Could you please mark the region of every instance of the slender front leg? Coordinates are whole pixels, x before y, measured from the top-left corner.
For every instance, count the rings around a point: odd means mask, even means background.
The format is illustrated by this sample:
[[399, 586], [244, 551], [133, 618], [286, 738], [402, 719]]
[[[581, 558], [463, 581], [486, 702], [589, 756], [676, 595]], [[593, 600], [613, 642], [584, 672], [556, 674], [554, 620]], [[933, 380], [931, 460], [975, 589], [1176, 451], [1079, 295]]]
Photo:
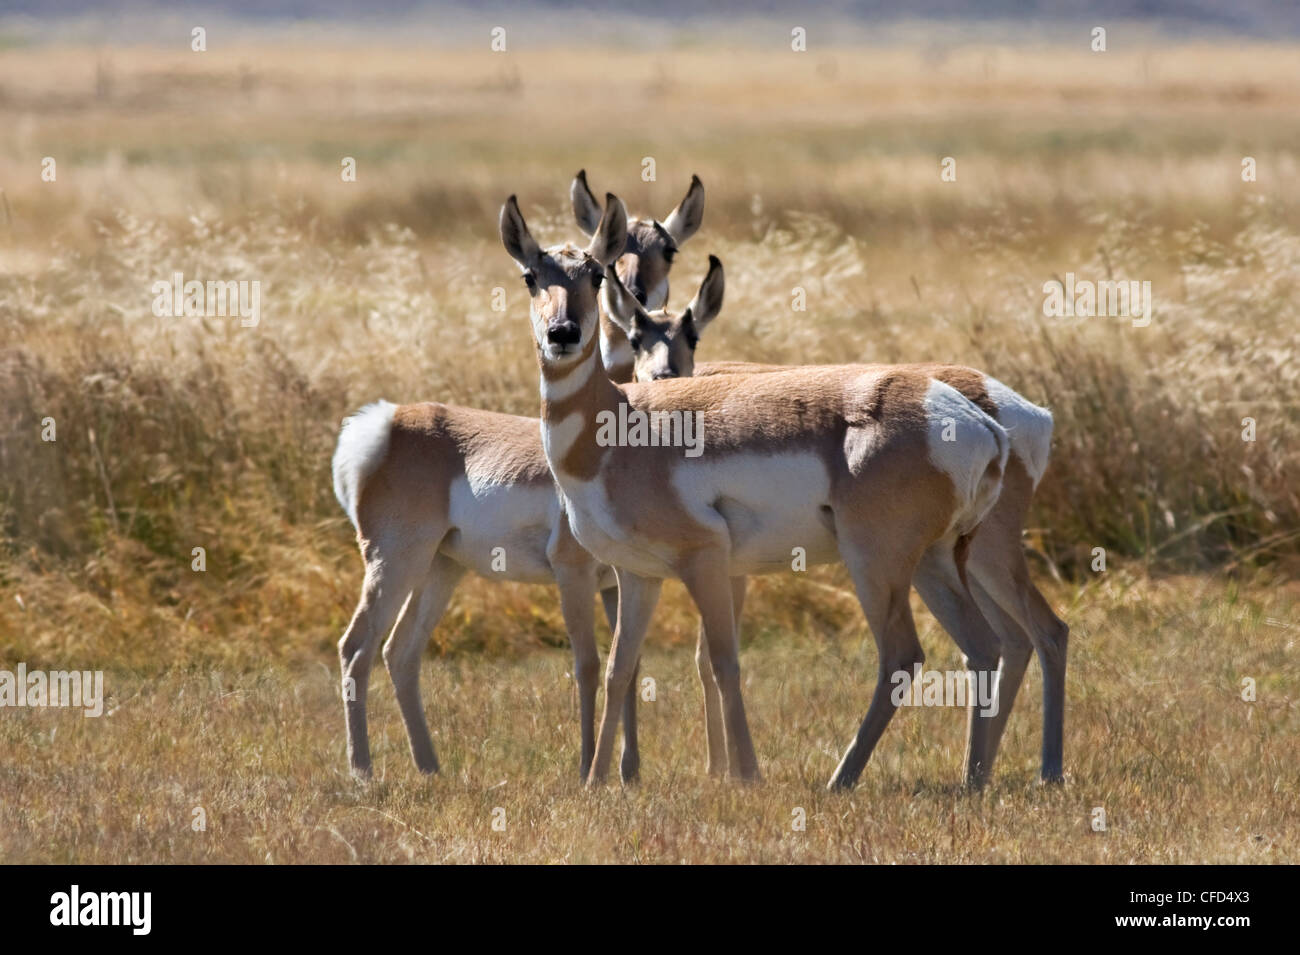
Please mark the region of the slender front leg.
[[604, 783], [608, 774], [620, 712], [636, 671], [642, 645], [650, 618], [660, 593], [662, 582], [657, 579], [641, 577], [616, 567], [619, 593], [618, 618], [607, 667], [605, 682], [605, 697], [599, 732], [596, 741], [595, 754], [588, 779], [589, 786]]
[[589, 770], [594, 750], [594, 725], [596, 690], [599, 673], [599, 661], [594, 624], [593, 596], [597, 586], [594, 568], [590, 565], [578, 566], [559, 564], [554, 568], [561, 599], [561, 607], [570, 641], [574, 659], [574, 677], [579, 691], [580, 745], [580, 778], [585, 780]]
[[727, 555], [718, 549], [698, 552], [683, 572], [682, 579], [701, 614], [713, 677], [717, 684], [729, 758], [730, 775], [748, 781], [758, 781], [761, 777], [746, 718], [741, 689], [738, 644], [734, 614], [731, 582], [727, 572]]
[[[623, 711], [623, 748], [620, 766], [620, 775], [624, 783], [636, 781], [639, 775], [639, 750], [637, 734], [637, 689], [639, 682], [639, 660], [631, 682], [632, 690], [625, 696]], [[615, 586], [604, 590], [601, 594], [607, 621], [612, 635], [617, 625], [618, 591]]]

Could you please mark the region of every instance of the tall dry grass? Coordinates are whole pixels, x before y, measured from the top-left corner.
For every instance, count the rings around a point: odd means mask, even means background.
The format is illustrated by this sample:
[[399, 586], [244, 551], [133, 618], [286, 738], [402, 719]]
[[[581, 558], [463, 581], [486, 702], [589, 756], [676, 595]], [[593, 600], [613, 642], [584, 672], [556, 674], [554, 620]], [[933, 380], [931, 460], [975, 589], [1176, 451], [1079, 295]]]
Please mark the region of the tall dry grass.
[[[14, 50], [0, 58], [0, 122], [14, 133], [0, 145], [7, 214], [0, 232], [0, 533], [0, 619], [10, 650], [31, 659], [77, 652], [126, 665], [325, 654], [349, 614], [357, 572], [347, 528], [329, 491], [328, 460], [339, 418], [364, 401], [433, 399], [534, 414], [536, 374], [522, 316], [524, 296], [493, 232], [498, 203], [517, 190], [536, 229], [554, 242], [574, 236], [563, 194], [578, 166], [640, 210], [664, 216], [695, 171], [709, 186], [705, 227], [676, 266], [674, 301], [681, 300], [715, 251], [728, 265], [727, 308], [701, 344], [701, 357], [785, 362], [951, 360], [982, 367], [1053, 410], [1057, 423], [1053, 464], [1037, 498], [1029, 541], [1046, 571], [1088, 580], [1094, 547], [1149, 570], [1290, 570], [1297, 548], [1296, 280], [1300, 256], [1295, 197], [1283, 185], [1297, 170], [1292, 123], [1300, 82], [1291, 49], [1191, 47], [1093, 57], [1060, 51], [833, 49], [800, 59], [741, 49], [492, 57], [481, 52], [295, 48], [216, 50], [207, 58], [162, 51]], [[517, 648], [563, 640], [553, 596], [531, 589], [468, 586], [439, 634], [443, 647]], [[1042, 282], [1066, 273], [1152, 281], [1157, 317], [1146, 329], [1108, 318], [1061, 324], [1042, 316]], [[173, 274], [261, 280], [265, 317], [255, 330], [229, 320], [154, 318], [150, 285]], [[780, 599], [755, 604], [755, 617], [792, 629], [836, 617], [815, 592], [772, 581]], [[690, 631], [686, 609], [670, 601], [671, 635]], [[339, 181], [340, 156], [358, 157], [359, 182]], [[938, 158], [957, 157], [958, 182], [939, 181]], [[58, 158], [58, 182], [41, 182], [38, 158]], [[1258, 159], [1259, 182], [1240, 181], [1240, 156]], [[657, 181], [640, 181], [642, 156], [657, 158]], [[509, 290], [506, 314], [489, 309], [495, 286]], [[207, 548], [206, 574], [189, 570], [195, 546]], [[793, 287], [807, 289], [808, 311], [791, 310]], [[55, 419], [58, 441], [39, 441], [44, 418]], [[1242, 418], [1256, 418], [1257, 441], [1242, 441]], [[588, 109], [557, 109], [578, 88]]]
[[[329, 487], [329, 460], [339, 419], [364, 401], [433, 399], [535, 414], [535, 372], [517, 279], [491, 239], [420, 243], [410, 231], [382, 228], [361, 245], [305, 235], [270, 212], [257, 228], [200, 218], [177, 224], [125, 216], [103, 224], [95, 251], [62, 250], [41, 272], [3, 279], [5, 347], [0, 385], [8, 412], [0, 455], [6, 587], [40, 612], [5, 601], [0, 613], [26, 655], [67, 652], [69, 631], [100, 661], [117, 663], [325, 651], [347, 619], [356, 571], [349, 530]], [[676, 270], [678, 290], [699, 280], [706, 252], [717, 252], [728, 266], [727, 306], [700, 346], [702, 357], [743, 357], [761, 361], [924, 360], [941, 357], [982, 367], [1053, 409], [1057, 425], [1052, 467], [1037, 496], [1029, 542], [1053, 570], [1078, 580], [1090, 576], [1093, 547], [1153, 570], [1287, 567], [1297, 548], [1296, 302], [1300, 239], [1257, 202], [1245, 227], [1224, 244], [1197, 232], [1152, 236], [1103, 221], [1096, 253], [1070, 266], [1080, 274], [1146, 275], [1175, 258], [1187, 263], [1179, 284], [1156, 282], [1157, 313], [1146, 329], [1113, 318], [1058, 324], [1041, 316], [1041, 275], [1014, 248], [1019, 238], [985, 229], [948, 261], [913, 262], [907, 289], [895, 290], [875, 281], [892, 255], [808, 213], [735, 235], [712, 233], [688, 248]], [[262, 325], [247, 330], [234, 319], [156, 319], [149, 311], [151, 281], [182, 270], [187, 276], [241, 274], [249, 269], [264, 282]], [[446, 639], [473, 646], [562, 641], [553, 596], [519, 588], [504, 614], [457, 603]], [[815, 592], [754, 611], [794, 626]], [[557, 211], [537, 227], [555, 238], [573, 232]], [[490, 311], [491, 288], [507, 288], [508, 312]], [[809, 311], [791, 311], [790, 289], [807, 288]], [[190, 571], [192, 548], [207, 550], [207, 572]], [[1257, 441], [1241, 440], [1246, 415], [1257, 420]], [[46, 417], [57, 425], [57, 441], [39, 440]]]

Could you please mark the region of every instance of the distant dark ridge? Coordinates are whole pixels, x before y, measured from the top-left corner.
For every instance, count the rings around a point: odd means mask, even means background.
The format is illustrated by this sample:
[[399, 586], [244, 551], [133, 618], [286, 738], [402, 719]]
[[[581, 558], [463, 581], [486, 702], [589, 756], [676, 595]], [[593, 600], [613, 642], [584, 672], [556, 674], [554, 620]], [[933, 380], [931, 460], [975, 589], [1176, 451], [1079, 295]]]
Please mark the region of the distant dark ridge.
[[462, 24], [494, 15], [511, 18], [532, 17], [543, 35], [560, 26], [554, 17], [581, 12], [620, 19], [630, 16], [668, 28], [687, 22], [767, 19], [802, 24], [831, 21], [868, 26], [931, 20], [937, 24], [1019, 23], [1032, 32], [1075, 24], [1106, 25], [1106, 21], [1148, 24], [1160, 33], [1176, 36], [1232, 35], [1250, 38], [1300, 37], [1300, 4], [1292, 0], [978, 0], [829, 0], [792, 5], [788, 0], [661, 0], [645, 4], [596, 0], [487, 0], [481, 3], [429, 2], [425, 0], [215, 0], [180, 9], [174, 3], [143, 0], [0, 0], [0, 18], [16, 15], [43, 25], [60, 20], [157, 14], [167, 18], [200, 21], [203, 17], [239, 21], [250, 27], [267, 22], [314, 22], [376, 30], [388, 23]]

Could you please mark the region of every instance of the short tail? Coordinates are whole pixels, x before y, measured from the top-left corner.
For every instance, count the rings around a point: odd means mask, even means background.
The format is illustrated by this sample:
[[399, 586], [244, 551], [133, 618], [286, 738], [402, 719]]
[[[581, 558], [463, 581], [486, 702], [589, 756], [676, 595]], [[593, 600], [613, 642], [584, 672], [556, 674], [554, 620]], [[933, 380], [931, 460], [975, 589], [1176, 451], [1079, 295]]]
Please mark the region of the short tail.
[[395, 406], [392, 402], [381, 400], [365, 406], [343, 421], [332, 463], [333, 480], [336, 497], [354, 527], [358, 527], [358, 502], [366, 481], [376, 471], [387, 455]]
[[982, 521], [995, 504], [1001, 492], [1002, 484], [1011, 447], [1011, 441], [1008, 432], [997, 422], [987, 415], [980, 413], [984, 424], [992, 436], [996, 446], [995, 456], [990, 460], [978, 482], [971, 511], [977, 516], [977, 522]]

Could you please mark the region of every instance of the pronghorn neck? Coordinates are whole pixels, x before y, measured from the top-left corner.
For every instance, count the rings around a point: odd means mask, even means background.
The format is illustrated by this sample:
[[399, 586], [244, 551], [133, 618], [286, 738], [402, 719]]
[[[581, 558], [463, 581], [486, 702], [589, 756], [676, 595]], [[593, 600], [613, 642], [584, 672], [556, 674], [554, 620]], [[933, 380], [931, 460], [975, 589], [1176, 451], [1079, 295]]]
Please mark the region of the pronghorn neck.
[[618, 385], [633, 382], [635, 370], [635, 355], [626, 334], [602, 311], [599, 324], [601, 361], [608, 379]]
[[588, 481], [595, 476], [610, 448], [597, 444], [596, 416], [605, 409], [614, 413], [625, 399], [619, 388], [610, 381], [596, 352], [597, 336], [592, 336], [576, 360], [563, 366], [543, 363], [541, 367], [541, 426], [544, 450], [553, 473], [562, 486], [568, 480]]

